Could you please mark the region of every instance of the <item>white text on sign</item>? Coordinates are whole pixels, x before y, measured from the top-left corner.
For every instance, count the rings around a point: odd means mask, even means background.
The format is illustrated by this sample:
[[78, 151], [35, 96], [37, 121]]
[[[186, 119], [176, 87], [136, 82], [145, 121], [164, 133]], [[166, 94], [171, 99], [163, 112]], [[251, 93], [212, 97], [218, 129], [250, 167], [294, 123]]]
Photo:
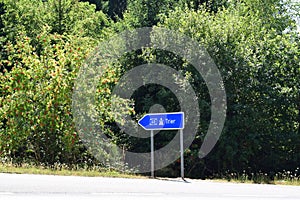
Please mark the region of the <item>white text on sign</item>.
[[150, 125], [158, 125], [171, 124], [175, 124], [176, 120], [172, 119], [164, 118], [166, 119], [160, 118], [150, 118]]

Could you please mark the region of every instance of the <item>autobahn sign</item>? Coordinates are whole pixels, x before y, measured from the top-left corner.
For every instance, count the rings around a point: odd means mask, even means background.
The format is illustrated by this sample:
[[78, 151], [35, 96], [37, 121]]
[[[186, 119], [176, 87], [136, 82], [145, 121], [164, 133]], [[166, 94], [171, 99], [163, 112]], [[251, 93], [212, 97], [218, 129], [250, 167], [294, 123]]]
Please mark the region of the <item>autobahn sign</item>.
[[144, 128], [146, 130], [171, 130], [184, 129], [184, 113], [182, 112], [173, 112], [171, 113], [152, 113], [144, 115], [138, 122], [140, 126]]
[[138, 122], [138, 124], [144, 128], [146, 130], [150, 130], [151, 136], [150, 135], [151, 141], [151, 175], [154, 179], [154, 168], [155, 170], [154, 163], [154, 130], [180, 130], [180, 146], [181, 168], [181, 176], [184, 181], [184, 155], [183, 140], [184, 118], [184, 112], [173, 112], [171, 113], [152, 113], [144, 115]]

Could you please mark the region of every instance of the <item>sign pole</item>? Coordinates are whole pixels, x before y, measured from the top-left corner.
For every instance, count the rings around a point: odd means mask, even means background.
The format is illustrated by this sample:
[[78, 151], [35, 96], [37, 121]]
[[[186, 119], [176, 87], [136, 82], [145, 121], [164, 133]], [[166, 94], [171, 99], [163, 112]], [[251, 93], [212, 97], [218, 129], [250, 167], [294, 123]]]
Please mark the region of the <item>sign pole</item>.
[[155, 131], [151, 130], [151, 177], [154, 178], [154, 134], [153, 132]]
[[184, 155], [183, 140], [183, 129], [180, 129], [180, 147], [181, 163], [181, 178], [184, 179]]

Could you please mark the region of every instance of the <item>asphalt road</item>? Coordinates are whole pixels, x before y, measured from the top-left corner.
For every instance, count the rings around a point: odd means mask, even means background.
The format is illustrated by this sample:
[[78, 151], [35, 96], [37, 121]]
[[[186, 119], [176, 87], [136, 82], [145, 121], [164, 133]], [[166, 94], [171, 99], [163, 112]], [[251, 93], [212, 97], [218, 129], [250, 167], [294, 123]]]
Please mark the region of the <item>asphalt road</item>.
[[224, 183], [207, 181], [193, 180], [189, 180], [189, 184], [177, 179], [162, 180], [152, 179], [130, 179], [112, 178], [90, 177], [53, 176], [43, 175], [0, 174], [0, 200], [22, 200], [26, 199], [35, 200], [61, 199], [64, 200], [83, 200], [87, 199], [92, 200], [96, 199], [115, 200], [119, 199], [126, 200], [137, 200], [146, 199], [163, 200], [206, 199], [210, 200], [225, 199], [239, 199], [246, 200], [269, 199], [300, 200], [300, 186], [286, 186], [258, 184], [244, 184]]

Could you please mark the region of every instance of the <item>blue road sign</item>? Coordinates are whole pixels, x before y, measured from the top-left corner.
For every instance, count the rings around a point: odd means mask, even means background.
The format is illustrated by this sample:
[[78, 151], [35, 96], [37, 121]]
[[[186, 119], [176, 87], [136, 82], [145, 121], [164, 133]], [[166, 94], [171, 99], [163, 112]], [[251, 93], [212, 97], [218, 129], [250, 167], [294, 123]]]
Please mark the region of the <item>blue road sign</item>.
[[183, 129], [184, 127], [184, 113], [182, 112], [176, 112], [172, 113], [152, 113], [144, 115], [138, 122], [140, 126], [141, 126], [146, 130], [170, 130]]

